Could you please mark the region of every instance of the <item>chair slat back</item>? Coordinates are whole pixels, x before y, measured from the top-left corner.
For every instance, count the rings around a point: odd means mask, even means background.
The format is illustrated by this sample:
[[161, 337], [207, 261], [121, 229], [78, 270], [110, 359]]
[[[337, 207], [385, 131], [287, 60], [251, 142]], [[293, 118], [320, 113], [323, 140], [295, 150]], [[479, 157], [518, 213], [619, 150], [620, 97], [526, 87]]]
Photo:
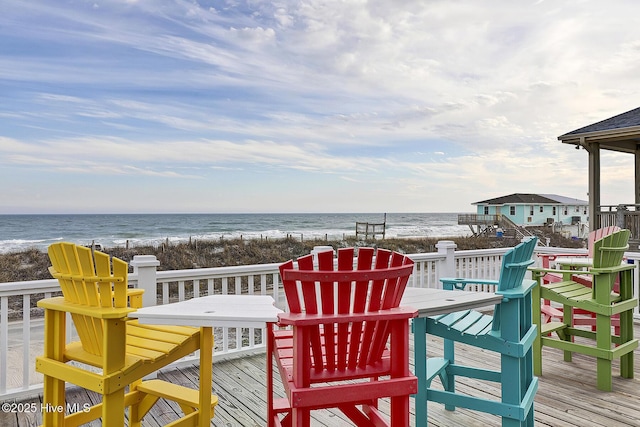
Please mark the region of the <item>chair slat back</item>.
[[608, 226], [602, 228], [591, 231], [588, 235], [588, 240], [587, 245], [589, 258], [593, 258], [594, 254], [594, 245], [596, 241], [601, 239], [611, 234], [620, 230], [620, 227], [616, 226]]
[[620, 265], [624, 256], [624, 252], [629, 248], [628, 243], [630, 235], [630, 231], [626, 229], [623, 229], [606, 236], [594, 242], [593, 261], [593, 268], [604, 268], [618, 266]]
[[[500, 276], [498, 282], [498, 291], [504, 291], [516, 288], [522, 285], [528, 266], [534, 263], [533, 254], [537, 242], [537, 238], [533, 237], [519, 244], [507, 252], [503, 256]], [[494, 312], [494, 318], [492, 324], [492, 331], [499, 331], [501, 327], [500, 318], [501, 309], [500, 304], [496, 304]]]
[[[298, 259], [298, 269], [291, 260], [279, 267], [290, 312], [296, 313], [332, 315], [366, 313], [398, 307], [413, 267], [413, 260], [403, 255], [383, 249], [359, 248], [356, 259], [354, 248], [338, 249], [336, 270], [332, 251], [317, 253], [318, 263], [314, 266], [313, 255], [308, 255]], [[316, 371], [323, 370], [329, 371], [360, 368], [373, 364], [381, 359], [390, 332], [385, 321], [355, 321], [347, 323], [325, 323], [310, 328], [312, 365]]]
[[503, 291], [515, 288], [521, 285], [527, 272], [527, 267], [534, 263], [533, 252], [537, 243], [537, 238], [532, 238], [519, 244], [510, 250], [503, 256], [500, 276], [498, 286], [498, 290]]
[[[127, 301], [126, 295], [128, 266], [126, 262], [113, 258], [113, 273], [111, 269], [111, 262], [108, 255], [97, 251], [92, 254], [91, 249], [70, 243], [60, 242], [49, 246], [48, 253], [52, 265], [50, 269], [51, 275], [59, 281], [65, 301], [90, 307], [126, 307]], [[75, 325], [84, 350], [92, 354], [101, 356], [103, 352], [103, 325], [100, 319], [78, 314], [72, 314], [72, 319]]]

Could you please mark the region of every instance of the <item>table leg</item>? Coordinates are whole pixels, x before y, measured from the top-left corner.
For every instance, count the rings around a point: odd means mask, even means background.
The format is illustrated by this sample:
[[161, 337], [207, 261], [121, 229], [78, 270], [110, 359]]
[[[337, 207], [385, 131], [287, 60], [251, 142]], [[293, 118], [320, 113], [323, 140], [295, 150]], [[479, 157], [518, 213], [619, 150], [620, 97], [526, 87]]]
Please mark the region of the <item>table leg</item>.
[[213, 327], [200, 327], [200, 343], [199, 396], [199, 402], [200, 408], [198, 424], [199, 427], [206, 427], [210, 426], [212, 416], [211, 412], [212, 368], [213, 336]]
[[414, 364], [415, 374], [418, 379], [418, 391], [415, 397], [415, 410], [416, 426], [427, 426], [427, 387], [426, 383], [427, 373], [426, 344], [426, 318], [413, 318], [414, 348]]

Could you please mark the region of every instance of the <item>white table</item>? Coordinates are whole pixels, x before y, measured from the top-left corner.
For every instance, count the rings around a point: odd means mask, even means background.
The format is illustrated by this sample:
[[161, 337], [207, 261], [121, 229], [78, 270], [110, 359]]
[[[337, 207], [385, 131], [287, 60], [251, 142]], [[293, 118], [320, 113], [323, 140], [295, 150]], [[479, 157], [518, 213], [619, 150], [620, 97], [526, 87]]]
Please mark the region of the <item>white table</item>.
[[[200, 426], [208, 426], [210, 422], [210, 385], [212, 381], [212, 351], [202, 351], [213, 346], [212, 330], [213, 326], [224, 327], [263, 328], [267, 322], [277, 322], [277, 315], [283, 311], [275, 307], [273, 298], [269, 296], [247, 295], [213, 295], [162, 305], [142, 308], [129, 315], [138, 318], [141, 323], [154, 324], [196, 326], [201, 327], [200, 374]], [[426, 317], [463, 310], [489, 306], [500, 302], [502, 297], [493, 293], [421, 288], [409, 288], [405, 290], [401, 304], [415, 308], [418, 312], [418, 317], [414, 321], [414, 357], [416, 376], [426, 378]], [[426, 384], [419, 383], [416, 398], [416, 419], [427, 420], [427, 395]]]
[[[426, 317], [464, 310], [479, 308], [496, 304], [502, 300], [502, 296], [493, 293], [423, 288], [415, 288], [407, 287], [401, 301], [401, 305], [413, 307], [418, 311], [418, 317], [413, 320], [414, 346], [414, 359], [415, 373], [418, 378], [426, 378], [427, 365], [426, 334]], [[426, 424], [427, 416], [427, 387], [423, 380], [418, 382], [418, 392], [415, 397], [416, 427], [422, 419]]]
[[130, 314], [130, 317], [137, 317], [140, 323], [169, 325], [192, 326], [200, 327], [200, 339], [199, 398], [200, 410], [198, 424], [201, 427], [209, 426], [211, 421], [211, 399], [213, 336], [212, 327], [264, 328], [267, 322], [276, 322], [278, 314], [283, 311], [274, 306], [274, 300], [271, 296], [257, 295], [212, 295], [169, 304], [141, 308]]

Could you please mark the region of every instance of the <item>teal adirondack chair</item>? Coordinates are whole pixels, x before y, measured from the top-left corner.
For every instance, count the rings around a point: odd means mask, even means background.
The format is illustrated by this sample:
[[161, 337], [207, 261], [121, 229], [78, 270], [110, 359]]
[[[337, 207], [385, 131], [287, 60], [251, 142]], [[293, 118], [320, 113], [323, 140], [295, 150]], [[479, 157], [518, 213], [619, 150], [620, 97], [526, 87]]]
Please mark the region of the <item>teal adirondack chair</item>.
[[[537, 335], [536, 327], [532, 322], [532, 290], [535, 286], [535, 281], [524, 278], [528, 267], [534, 262], [532, 257], [538, 238], [533, 238], [516, 246], [504, 255], [499, 280], [441, 278], [444, 289], [464, 289], [467, 284], [497, 284], [497, 292], [505, 298], [495, 308], [493, 315], [470, 310], [427, 318], [426, 333], [444, 338], [444, 358], [427, 358], [427, 378], [419, 378], [419, 381], [427, 381], [427, 400], [444, 404], [447, 410], [454, 410], [456, 406], [502, 416], [502, 426], [534, 426], [533, 402], [538, 386], [538, 380], [533, 374], [532, 345]], [[454, 349], [456, 341], [501, 354], [501, 371], [469, 366], [461, 366], [456, 363]], [[456, 393], [456, 377], [466, 377], [501, 383], [501, 401]], [[431, 382], [436, 377], [440, 377], [444, 390], [431, 388]]]
[[[534, 277], [540, 285], [534, 289], [533, 297], [536, 302], [541, 298], [563, 305], [563, 313], [571, 313], [575, 308], [595, 313], [596, 319], [595, 331], [577, 327], [572, 323], [573, 315], [563, 315], [563, 321], [553, 321], [541, 325], [540, 304], [534, 304], [534, 321], [538, 324], [540, 332], [534, 344], [534, 371], [537, 376], [542, 374], [542, 345], [564, 350], [564, 361], [571, 362], [573, 351], [597, 358], [597, 388], [609, 392], [612, 388], [612, 360], [620, 357], [620, 375], [624, 378], [632, 378], [634, 373], [633, 364], [633, 352], [638, 346], [638, 339], [633, 338], [633, 309], [638, 305], [638, 299], [633, 297], [632, 271], [636, 265], [621, 263], [624, 253], [628, 248], [630, 230], [620, 230], [594, 242], [593, 257], [593, 267], [581, 273], [593, 276], [593, 283], [591, 287], [570, 279], [572, 271], [540, 269], [532, 269]], [[566, 280], [559, 282], [542, 285], [544, 275], [549, 272], [565, 274]], [[619, 336], [612, 330], [612, 317], [619, 315]], [[619, 292], [613, 291], [618, 278], [619, 280]]]

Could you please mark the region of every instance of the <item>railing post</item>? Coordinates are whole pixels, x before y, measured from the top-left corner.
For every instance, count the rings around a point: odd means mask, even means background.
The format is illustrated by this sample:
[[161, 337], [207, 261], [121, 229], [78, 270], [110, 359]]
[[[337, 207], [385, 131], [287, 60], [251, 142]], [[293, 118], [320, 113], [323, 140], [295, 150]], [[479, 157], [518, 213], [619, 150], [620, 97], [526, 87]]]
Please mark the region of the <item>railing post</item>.
[[628, 210], [628, 208], [624, 205], [618, 205], [616, 209], [616, 225], [622, 229], [626, 228], [625, 225], [625, 215]]
[[156, 305], [157, 297], [157, 285], [156, 268], [161, 264], [154, 255], [135, 255], [133, 260], [129, 263], [133, 266], [133, 273], [137, 274], [138, 280], [137, 288], [144, 289], [143, 300], [143, 306], [147, 307]]
[[445, 255], [444, 261], [441, 261], [440, 277], [456, 277], [455, 260], [455, 249], [458, 247], [454, 241], [446, 240], [442, 241], [438, 241], [436, 245], [435, 245], [437, 249], [439, 254]]

